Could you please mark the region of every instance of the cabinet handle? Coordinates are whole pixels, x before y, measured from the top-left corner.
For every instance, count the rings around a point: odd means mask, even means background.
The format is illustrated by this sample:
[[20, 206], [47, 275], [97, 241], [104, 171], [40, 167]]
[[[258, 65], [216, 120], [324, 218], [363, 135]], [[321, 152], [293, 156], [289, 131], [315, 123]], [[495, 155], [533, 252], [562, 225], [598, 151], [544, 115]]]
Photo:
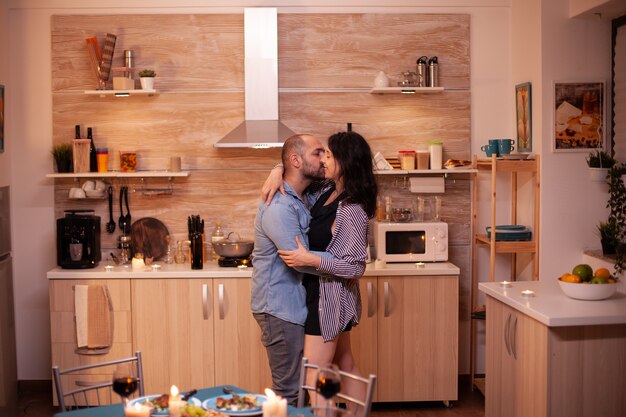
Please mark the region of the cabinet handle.
[[367, 316], [368, 318], [373, 316], [374, 314], [373, 301], [373, 285], [371, 282], [367, 282], [367, 301], [368, 299]]
[[384, 282], [384, 317], [389, 317], [390, 313], [390, 308], [389, 303], [390, 305], [389, 297], [390, 299], [390, 293], [389, 284], [388, 282]]
[[208, 320], [209, 316], [208, 295], [208, 284], [202, 284], [202, 302], [203, 320]]
[[513, 316], [513, 322], [511, 332], [510, 330], [511, 336], [511, 343], [510, 341], [512, 356], [516, 359], [517, 359], [516, 346], [516, 341], [517, 321], [517, 316]]
[[219, 313], [219, 320], [223, 320], [225, 315], [224, 312], [224, 284], [218, 284], [218, 293]]
[[511, 355], [511, 351], [509, 343], [509, 335], [510, 323], [511, 315], [510, 312], [507, 318], [504, 330], [504, 340], [507, 351], [509, 355]]

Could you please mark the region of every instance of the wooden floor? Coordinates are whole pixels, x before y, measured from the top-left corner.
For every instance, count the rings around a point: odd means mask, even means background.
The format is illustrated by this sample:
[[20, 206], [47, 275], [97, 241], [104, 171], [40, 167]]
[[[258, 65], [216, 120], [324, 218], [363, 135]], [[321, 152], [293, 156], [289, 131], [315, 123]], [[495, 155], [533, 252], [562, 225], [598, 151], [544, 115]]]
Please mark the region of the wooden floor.
[[[459, 416], [468, 417], [484, 417], [484, 398], [478, 390], [471, 391], [467, 380], [461, 376], [459, 383], [459, 400], [454, 402], [452, 408], [446, 408], [442, 402], [389, 403], [378, 403], [373, 406], [371, 417], [455, 417]], [[17, 409], [0, 409], [0, 417], [52, 417], [57, 410], [52, 404], [51, 393], [51, 384], [48, 380], [41, 382], [20, 383], [20, 396]]]

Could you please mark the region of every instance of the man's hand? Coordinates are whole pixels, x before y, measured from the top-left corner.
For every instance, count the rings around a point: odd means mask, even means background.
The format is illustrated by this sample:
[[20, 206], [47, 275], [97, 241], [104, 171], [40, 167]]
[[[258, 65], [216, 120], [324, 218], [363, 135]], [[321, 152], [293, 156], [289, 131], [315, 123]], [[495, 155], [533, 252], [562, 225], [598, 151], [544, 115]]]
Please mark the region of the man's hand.
[[278, 254], [288, 267], [293, 267], [308, 266], [318, 268], [320, 264], [320, 260], [319, 256], [313, 254], [308, 251], [301, 243], [298, 236], [295, 237], [297, 249], [293, 250], [278, 250]]
[[265, 181], [262, 187], [262, 196], [261, 194], [262, 201], [269, 205], [276, 191], [280, 190], [282, 195], [287, 195], [284, 188], [283, 177], [284, 168], [281, 166], [277, 166], [273, 168], [268, 177]]

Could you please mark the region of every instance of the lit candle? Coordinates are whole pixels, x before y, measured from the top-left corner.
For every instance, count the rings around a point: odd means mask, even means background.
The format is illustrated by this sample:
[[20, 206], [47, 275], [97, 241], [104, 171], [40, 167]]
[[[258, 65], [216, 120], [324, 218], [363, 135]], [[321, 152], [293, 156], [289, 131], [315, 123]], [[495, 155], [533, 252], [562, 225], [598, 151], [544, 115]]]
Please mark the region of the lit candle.
[[502, 281], [501, 283], [500, 281], [500, 286], [507, 288], [512, 286], [512, 284], [510, 282], [506, 281]]
[[522, 297], [529, 298], [534, 297], [535, 295], [534, 291], [530, 290], [523, 290], [522, 292], [521, 290]]
[[424, 262], [418, 262], [414, 265], [416, 265], [416, 268], [424, 268], [425, 266]]
[[105, 271], [108, 272], [112, 272], [113, 270], [113, 266], [111, 265], [106, 265], [105, 267]]
[[140, 257], [136, 255], [132, 260], [132, 270], [135, 271], [143, 271], [145, 268], [145, 264], [143, 258]]
[[132, 406], [129, 406], [124, 409], [124, 413], [125, 417], [149, 417], [151, 412], [151, 408], [147, 406], [140, 403], [136, 403]]
[[287, 417], [287, 404], [286, 400], [277, 395], [270, 389], [265, 389], [265, 393], [267, 398], [265, 402], [262, 403], [263, 417]]
[[179, 396], [179, 392], [178, 388], [173, 384], [170, 391], [169, 404], [168, 402], [169, 414], [170, 417], [180, 417], [180, 409], [183, 405], [183, 401], [181, 401], [181, 397]]
[[153, 265], [152, 263], [152, 271], [156, 271], [155, 272], [160, 270], [161, 269], [161, 265], [159, 264], [154, 263]]

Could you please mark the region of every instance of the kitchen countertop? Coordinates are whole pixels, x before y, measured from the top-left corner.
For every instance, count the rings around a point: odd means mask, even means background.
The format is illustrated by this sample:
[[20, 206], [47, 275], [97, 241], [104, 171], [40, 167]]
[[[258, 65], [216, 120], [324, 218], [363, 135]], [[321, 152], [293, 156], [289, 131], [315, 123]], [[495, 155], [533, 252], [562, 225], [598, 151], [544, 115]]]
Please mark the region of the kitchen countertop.
[[[550, 327], [619, 324], [626, 324], [626, 296], [624, 283], [620, 281], [618, 291], [611, 297], [605, 300], [591, 301], [576, 300], [568, 297], [562, 292], [556, 279], [546, 281], [525, 281], [511, 282], [511, 287], [506, 288], [499, 282], [489, 282], [479, 283], [479, 290], [488, 295]], [[523, 297], [521, 292], [525, 290], [534, 291], [535, 296], [530, 298]]]
[[[242, 268], [220, 267], [214, 262], [205, 263], [203, 270], [191, 270], [189, 264], [165, 264], [157, 262], [160, 266], [160, 270], [136, 272], [132, 271], [130, 265], [124, 266], [113, 266], [112, 271], [106, 271], [107, 261], [102, 261], [95, 269], [69, 269], [55, 268], [47, 272], [47, 279], [109, 279], [172, 278], [250, 278], [252, 274], [252, 268]], [[419, 267], [414, 263], [388, 263], [385, 268], [376, 268], [374, 263], [368, 264], [364, 276], [373, 276], [442, 275], [460, 275], [460, 268], [449, 262], [438, 262], [434, 263], [423, 263], [423, 267]]]

